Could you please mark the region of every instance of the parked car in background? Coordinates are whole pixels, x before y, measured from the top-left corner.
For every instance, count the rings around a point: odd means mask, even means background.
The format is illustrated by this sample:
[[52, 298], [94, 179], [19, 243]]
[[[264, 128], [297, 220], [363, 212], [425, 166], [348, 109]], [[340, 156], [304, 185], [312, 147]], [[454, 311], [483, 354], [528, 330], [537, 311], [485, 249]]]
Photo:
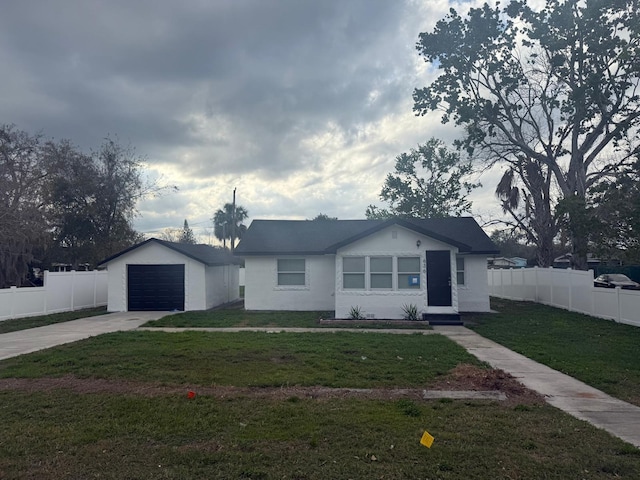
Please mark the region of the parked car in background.
[[624, 274], [603, 274], [594, 279], [594, 286], [597, 287], [611, 288], [620, 287], [623, 289], [627, 289], [640, 290], [640, 284], [632, 280]]

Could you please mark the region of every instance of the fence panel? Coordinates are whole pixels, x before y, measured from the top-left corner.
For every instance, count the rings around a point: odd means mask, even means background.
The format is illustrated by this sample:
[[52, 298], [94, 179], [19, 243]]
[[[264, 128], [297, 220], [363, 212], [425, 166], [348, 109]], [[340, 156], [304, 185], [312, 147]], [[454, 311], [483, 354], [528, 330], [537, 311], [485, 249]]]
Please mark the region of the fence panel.
[[44, 285], [40, 287], [9, 288], [0, 290], [0, 321], [13, 318], [18, 318], [48, 314], [106, 305], [107, 297], [108, 273], [103, 271], [77, 272], [52, 272], [44, 271]]
[[527, 269], [515, 269], [505, 270], [493, 269], [488, 271], [489, 290], [491, 295], [504, 298], [518, 300], [528, 300], [636, 326], [640, 326], [640, 291], [594, 288], [593, 283], [594, 275], [592, 270], [586, 271], [579, 271], [567, 269], [539, 268], [535, 267]]

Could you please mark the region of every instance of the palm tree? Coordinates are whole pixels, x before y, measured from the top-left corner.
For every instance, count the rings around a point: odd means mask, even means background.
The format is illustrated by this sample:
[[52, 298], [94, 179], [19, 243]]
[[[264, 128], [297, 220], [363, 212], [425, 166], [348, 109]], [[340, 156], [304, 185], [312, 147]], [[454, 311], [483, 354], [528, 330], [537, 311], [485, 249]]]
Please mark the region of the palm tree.
[[233, 252], [236, 244], [236, 239], [240, 239], [247, 228], [242, 222], [248, 218], [248, 210], [241, 206], [235, 206], [235, 212], [233, 203], [226, 203], [223, 208], [216, 211], [213, 218], [214, 228], [214, 234], [217, 239], [223, 241], [223, 247], [226, 248], [226, 239], [230, 239], [230, 247]]

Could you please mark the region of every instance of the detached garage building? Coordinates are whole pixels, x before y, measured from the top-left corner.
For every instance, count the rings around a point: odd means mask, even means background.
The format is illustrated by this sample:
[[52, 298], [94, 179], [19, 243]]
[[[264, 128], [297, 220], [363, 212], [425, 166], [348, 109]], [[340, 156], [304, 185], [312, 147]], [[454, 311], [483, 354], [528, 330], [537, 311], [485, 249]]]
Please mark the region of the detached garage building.
[[108, 267], [108, 311], [177, 311], [204, 310], [239, 299], [239, 266], [241, 261], [232, 256], [228, 251], [207, 245], [193, 245], [170, 242], [151, 238], [102, 261], [99, 265]]

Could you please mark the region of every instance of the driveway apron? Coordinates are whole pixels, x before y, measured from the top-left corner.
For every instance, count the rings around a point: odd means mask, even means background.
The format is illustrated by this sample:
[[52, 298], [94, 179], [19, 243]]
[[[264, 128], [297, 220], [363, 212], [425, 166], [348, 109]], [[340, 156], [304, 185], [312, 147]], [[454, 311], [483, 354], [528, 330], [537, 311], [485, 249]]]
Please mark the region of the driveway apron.
[[2, 334], [0, 334], [0, 360], [32, 352], [110, 332], [132, 330], [137, 328], [148, 321], [163, 317], [172, 312], [117, 312], [34, 328]]

